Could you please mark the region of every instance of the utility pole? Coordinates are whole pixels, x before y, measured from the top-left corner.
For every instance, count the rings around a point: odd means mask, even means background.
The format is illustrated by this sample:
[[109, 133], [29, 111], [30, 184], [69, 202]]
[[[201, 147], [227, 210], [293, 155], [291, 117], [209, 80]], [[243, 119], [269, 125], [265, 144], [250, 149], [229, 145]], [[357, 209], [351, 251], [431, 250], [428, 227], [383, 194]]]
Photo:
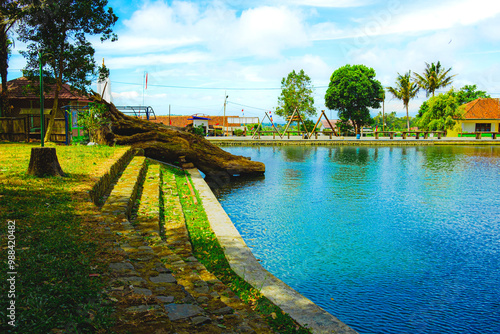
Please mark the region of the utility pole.
[[169, 103], [169, 125], [171, 125], [171, 117], [170, 119], [171, 113], [171, 106]]
[[39, 76], [40, 84], [40, 123], [41, 143], [41, 147], [44, 147], [44, 141], [45, 137], [44, 130], [45, 132], [44, 107], [44, 100], [43, 79], [43, 70], [42, 57], [42, 53], [40, 50], [38, 54], [39, 58], [39, 72], [40, 78]]
[[383, 126], [383, 131], [385, 131], [385, 94], [384, 92], [384, 97], [382, 103], [383, 101], [383, 120], [382, 118]]
[[224, 112], [223, 127], [224, 131], [226, 136], [227, 136], [227, 132], [226, 115], [226, 107], [228, 95], [226, 94], [226, 90], [225, 93], [224, 108]]

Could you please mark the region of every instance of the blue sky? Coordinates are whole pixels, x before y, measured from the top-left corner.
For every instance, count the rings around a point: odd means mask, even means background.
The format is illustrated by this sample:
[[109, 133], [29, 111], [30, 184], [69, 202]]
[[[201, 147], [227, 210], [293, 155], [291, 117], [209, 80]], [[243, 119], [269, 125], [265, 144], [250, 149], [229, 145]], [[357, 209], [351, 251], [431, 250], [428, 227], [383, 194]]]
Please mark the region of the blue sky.
[[[409, 70], [422, 73], [426, 63], [439, 61], [456, 75], [453, 85], [457, 89], [467, 84], [474, 84], [494, 97], [500, 97], [500, 2], [489, 0], [404, 1], [400, 0], [333, 0], [165, 1], [134, 1], [110, 0], [109, 4], [120, 18], [114, 29], [120, 39], [116, 42], [99, 43], [98, 38], [92, 38], [98, 64], [104, 59], [111, 72], [111, 86], [115, 105], [151, 105], [158, 114], [168, 114], [169, 104], [173, 114], [191, 115], [197, 113], [219, 115], [223, 113], [224, 94], [229, 95], [226, 115], [263, 116], [264, 110], [275, 110], [280, 92], [280, 82], [290, 71], [303, 69], [310, 76], [315, 87], [315, 103], [318, 110], [326, 109], [327, 115], [336, 118], [336, 111], [329, 112], [324, 105], [324, 96], [331, 74], [338, 68], [346, 64], [363, 64], [375, 69], [379, 81], [385, 86], [393, 85], [398, 74]], [[24, 59], [16, 52], [24, 47], [18, 42], [10, 61], [9, 79], [20, 76], [19, 69], [24, 66]], [[402, 102], [392, 98], [388, 93], [385, 108], [386, 112], [396, 111], [400, 117], [405, 114]], [[422, 91], [416, 99], [410, 101], [410, 114], [415, 114], [426, 97]], [[144, 89], [144, 73], [148, 72], [148, 88]]]

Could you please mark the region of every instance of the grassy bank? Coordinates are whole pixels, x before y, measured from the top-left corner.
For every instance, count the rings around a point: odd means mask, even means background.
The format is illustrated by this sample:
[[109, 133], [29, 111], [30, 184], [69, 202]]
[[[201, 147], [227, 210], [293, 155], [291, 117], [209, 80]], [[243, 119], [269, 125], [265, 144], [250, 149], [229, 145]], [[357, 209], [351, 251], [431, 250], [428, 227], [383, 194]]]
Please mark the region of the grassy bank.
[[310, 333], [310, 331], [300, 326], [279, 308], [273, 304], [257, 290], [232, 271], [221, 247], [214, 233], [211, 229], [200, 198], [196, 190], [194, 190], [197, 201], [193, 201], [192, 193], [186, 181], [185, 172], [181, 170], [169, 169], [164, 170], [175, 174], [179, 195], [183, 209], [188, 230], [193, 248], [194, 255], [208, 270], [219, 278], [224, 283], [234, 291], [242, 300], [251, 305], [253, 309], [260, 313], [277, 333]]
[[[22, 144], [0, 144], [0, 222], [1, 258], [0, 280], [5, 283], [8, 277], [14, 277], [15, 284], [1, 284], [0, 289], [0, 332], [5, 333], [47, 333], [78, 332], [85, 333], [106, 332], [111, 325], [111, 307], [100, 293], [104, 285], [101, 274], [105, 271], [110, 254], [106, 253], [106, 242], [97, 217], [97, 208], [90, 202], [88, 192], [99, 177], [105, 173], [125, 148], [74, 146], [57, 146], [57, 153], [60, 164], [67, 176], [38, 178], [27, 175], [31, 148], [38, 145]], [[15, 302], [15, 327], [11, 326], [7, 306]], [[8, 263], [8, 251], [15, 262]]]

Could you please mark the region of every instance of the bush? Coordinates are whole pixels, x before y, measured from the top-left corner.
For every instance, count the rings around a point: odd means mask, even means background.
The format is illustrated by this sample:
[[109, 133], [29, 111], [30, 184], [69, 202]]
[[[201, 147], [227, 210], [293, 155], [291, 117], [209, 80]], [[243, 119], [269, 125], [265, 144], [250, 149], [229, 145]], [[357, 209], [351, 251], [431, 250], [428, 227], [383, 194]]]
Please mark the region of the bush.
[[203, 125], [199, 125], [195, 127], [193, 127], [192, 131], [193, 133], [198, 135], [203, 136], [205, 135], [205, 127]]
[[84, 112], [79, 112], [77, 124], [83, 127], [85, 131], [88, 131], [90, 141], [97, 141], [97, 130], [106, 125], [109, 124], [109, 119], [105, 118], [105, 114], [107, 111], [107, 106], [104, 104], [92, 102], [89, 105], [88, 111]]
[[235, 129], [234, 132], [235, 135], [238, 136], [242, 136], [244, 132], [242, 131], [244, 130], [239, 129]]

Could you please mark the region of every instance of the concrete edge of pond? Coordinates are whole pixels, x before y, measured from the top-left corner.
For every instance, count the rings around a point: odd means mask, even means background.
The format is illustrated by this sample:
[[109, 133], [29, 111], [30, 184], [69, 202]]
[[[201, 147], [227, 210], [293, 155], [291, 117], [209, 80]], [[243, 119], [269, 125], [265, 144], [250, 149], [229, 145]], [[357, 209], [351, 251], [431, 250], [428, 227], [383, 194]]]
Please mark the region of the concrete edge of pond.
[[444, 137], [440, 139], [435, 138], [421, 139], [416, 140], [415, 138], [402, 139], [400, 137], [392, 139], [386, 138], [374, 139], [370, 137], [365, 137], [358, 139], [354, 137], [339, 137], [330, 139], [320, 138], [316, 139], [312, 138], [306, 140], [296, 136], [286, 139], [274, 138], [271, 136], [263, 136], [259, 139], [255, 139], [251, 137], [204, 137], [217, 146], [231, 146], [235, 145], [248, 146], [293, 145], [316, 146], [336, 146], [341, 145], [350, 146], [413, 146], [444, 145], [475, 145], [479, 146], [490, 145], [500, 145], [500, 139], [483, 138], [479, 140], [467, 137], [460, 138], [456, 137]]
[[196, 168], [189, 170], [194, 185], [200, 196], [211, 227], [224, 250], [225, 255], [233, 271], [258, 290], [266, 297], [288, 314], [301, 325], [310, 329], [314, 333], [327, 334], [325, 333], [353, 334], [357, 332], [290, 287], [263, 268], [254, 256], [207, 184]]

